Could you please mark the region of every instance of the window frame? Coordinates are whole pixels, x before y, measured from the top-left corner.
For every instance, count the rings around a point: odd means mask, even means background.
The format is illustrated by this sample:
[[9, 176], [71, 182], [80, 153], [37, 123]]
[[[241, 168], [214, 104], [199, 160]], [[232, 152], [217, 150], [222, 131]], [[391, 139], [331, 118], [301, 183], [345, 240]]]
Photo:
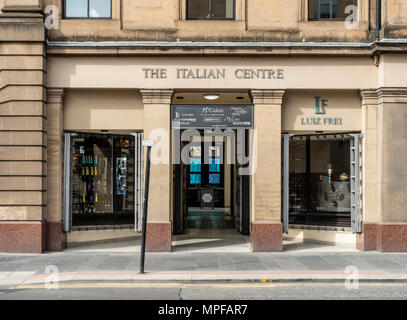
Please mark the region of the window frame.
[[110, 16], [108, 17], [91, 17], [89, 16], [90, 6], [90, 0], [86, 0], [87, 2], [87, 16], [85, 17], [67, 17], [66, 14], [66, 10], [67, 0], [62, 0], [63, 4], [63, 14], [62, 12], [63, 19], [76, 20], [112, 20], [112, 16], [113, 6], [112, 4], [113, 0], [109, 0], [110, 4]]
[[[344, 21], [347, 19], [345, 18], [310, 18], [310, 7], [309, 2], [312, 1], [320, 1], [318, 0], [307, 0], [307, 11], [308, 21]], [[334, 0], [329, 0], [330, 4], [330, 16], [332, 16], [332, 1]], [[358, 7], [358, 0], [352, 0], [354, 5], [357, 7]]]
[[[233, 0], [233, 17], [231, 18], [190, 18], [189, 15], [189, 4], [190, 0], [186, 0], [186, 9], [185, 20], [188, 21], [236, 21], [236, 0]], [[211, 12], [211, 5], [213, 0], [208, 0], [209, 4], [209, 9]]]

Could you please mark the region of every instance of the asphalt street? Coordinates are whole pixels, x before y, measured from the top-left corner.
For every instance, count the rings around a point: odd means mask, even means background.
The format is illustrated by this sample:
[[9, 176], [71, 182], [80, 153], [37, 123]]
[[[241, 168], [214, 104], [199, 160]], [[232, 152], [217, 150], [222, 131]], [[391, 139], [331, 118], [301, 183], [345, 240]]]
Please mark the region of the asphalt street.
[[175, 284], [96, 284], [83, 284], [61, 285], [56, 289], [45, 289], [40, 286], [22, 286], [14, 288], [6, 287], [0, 288], [0, 300], [87, 300], [218, 300], [306, 300], [310, 299], [323, 300], [339, 299], [348, 300], [372, 299], [397, 300], [407, 300], [407, 283], [360, 283], [358, 288], [347, 289], [343, 283], [333, 284], [324, 284], [288, 283], [272, 284], [268, 283], [262, 284]]

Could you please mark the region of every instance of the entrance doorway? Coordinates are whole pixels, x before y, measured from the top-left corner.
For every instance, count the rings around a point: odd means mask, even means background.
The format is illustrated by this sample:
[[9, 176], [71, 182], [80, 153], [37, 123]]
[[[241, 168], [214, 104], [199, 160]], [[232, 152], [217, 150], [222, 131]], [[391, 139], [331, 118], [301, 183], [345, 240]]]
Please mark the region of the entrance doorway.
[[[180, 135], [181, 139], [187, 140], [180, 143], [187, 161], [182, 161], [174, 166], [174, 234], [181, 234], [186, 228], [210, 228], [214, 229], [235, 228], [243, 234], [249, 234], [250, 186], [249, 176], [239, 174], [239, 170], [243, 166], [233, 162], [236, 158], [236, 149], [235, 132], [227, 129], [227, 133], [220, 134], [218, 130], [206, 130], [181, 130]], [[248, 135], [248, 132], [244, 131], [244, 136]]]
[[[250, 177], [241, 170], [250, 166], [248, 162], [242, 163], [240, 155], [249, 155], [249, 129], [228, 127], [226, 122], [220, 121], [225, 114], [229, 112], [228, 108], [233, 108], [245, 111], [243, 107], [229, 106], [213, 107], [216, 115], [210, 115], [207, 106], [189, 106], [185, 109], [190, 109], [198, 119], [194, 124], [201, 123], [199, 127], [190, 127], [182, 128], [182, 121], [177, 121], [177, 127], [173, 128], [173, 153], [177, 159], [174, 163], [174, 201], [173, 230], [176, 235], [183, 234], [186, 229], [236, 229], [238, 233], [249, 234], [250, 216]], [[183, 110], [178, 105], [173, 114], [173, 124], [175, 118], [181, 119]], [[198, 117], [207, 118], [216, 122], [215, 126], [204, 127], [209, 124]], [[246, 126], [250, 126], [250, 120]]]

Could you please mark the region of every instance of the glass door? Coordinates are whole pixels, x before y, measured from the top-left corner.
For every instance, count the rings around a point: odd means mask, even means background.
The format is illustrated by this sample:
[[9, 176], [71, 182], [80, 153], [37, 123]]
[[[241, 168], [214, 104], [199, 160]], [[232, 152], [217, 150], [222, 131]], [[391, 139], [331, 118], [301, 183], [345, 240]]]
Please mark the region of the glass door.
[[190, 164], [188, 167], [188, 207], [213, 208], [224, 208], [224, 186], [223, 143], [215, 142], [203, 142], [203, 141], [190, 147]]
[[134, 219], [134, 208], [135, 204], [134, 191], [134, 185], [135, 177], [134, 173], [135, 163], [134, 159], [135, 149], [134, 138], [130, 136], [117, 136], [113, 138], [114, 148], [114, 156], [113, 160], [114, 164], [114, 193], [113, 200], [114, 198], [115, 223], [124, 224], [131, 223]]

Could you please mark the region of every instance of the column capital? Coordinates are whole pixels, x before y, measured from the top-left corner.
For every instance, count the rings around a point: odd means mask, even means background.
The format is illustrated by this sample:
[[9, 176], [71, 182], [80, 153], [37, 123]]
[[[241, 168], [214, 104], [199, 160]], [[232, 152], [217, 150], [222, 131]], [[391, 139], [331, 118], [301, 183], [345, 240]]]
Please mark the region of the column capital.
[[281, 105], [285, 90], [279, 89], [250, 89], [250, 94], [255, 105], [261, 104], [272, 105]]
[[143, 104], [171, 104], [172, 97], [174, 92], [174, 89], [140, 89], [143, 101]]
[[58, 103], [62, 104], [63, 98], [66, 92], [66, 89], [64, 88], [47, 88], [47, 102], [50, 103]]
[[362, 89], [358, 91], [362, 100], [362, 105], [377, 105], [378, 103], [378, 94], [377, 89]]

